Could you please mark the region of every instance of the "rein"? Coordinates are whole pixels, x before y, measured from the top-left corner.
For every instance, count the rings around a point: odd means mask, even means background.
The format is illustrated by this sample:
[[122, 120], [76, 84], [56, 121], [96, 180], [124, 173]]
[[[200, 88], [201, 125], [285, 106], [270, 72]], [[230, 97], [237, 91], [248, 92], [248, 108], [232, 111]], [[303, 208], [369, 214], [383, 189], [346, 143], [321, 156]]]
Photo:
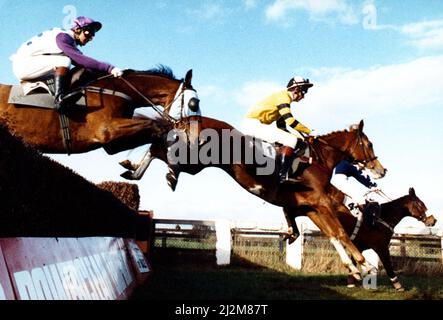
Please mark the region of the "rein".
[[[150, 107], [162, 117], [169, 121], [174, 123], [178, 121], [172, 117], [164, 111], [171, 107], [172, 104], [182, 96], [182, 110], [184, 107], [184, 93], [185, 89], [183, 85], [181, 87], [181, 91], [169, 105], [165, 106], [163, 111], [158, 108], [152, 101], [135, 87], [131, 82], [126, 79], [122, 77], [117, 77], [121, 80], [131, 89], [138, 95], [146, 102], [147, 102]], [[110, 74], [98, 78], [91, 82], [91, 83], [110, 78], [115, 76]], [[116, 96], [122, 97], [123, 93]], [[95, 87], [90, 87], [91, 88], [98, 89]], [[88, 86], [85, 88], [90, 88]], [[115, 94], [115, 93], [112, 95], [117, 95]]]
[[143, 94], [130, 82], [122, 77], [119, 78], [126, 84], [136, 93], [143, 99], [162, 117], [172, 122], [175, 122], [175, 119], [174, 119], [168, 114], [163, 111], [162, 111], [147, 97]]

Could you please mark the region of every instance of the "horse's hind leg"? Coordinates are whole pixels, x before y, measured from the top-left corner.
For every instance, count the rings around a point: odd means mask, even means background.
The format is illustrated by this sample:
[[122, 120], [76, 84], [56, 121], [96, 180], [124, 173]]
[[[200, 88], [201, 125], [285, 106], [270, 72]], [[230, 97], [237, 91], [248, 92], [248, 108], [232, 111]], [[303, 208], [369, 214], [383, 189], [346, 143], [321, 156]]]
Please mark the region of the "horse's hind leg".
[[295, 221], [296, 214], [293, 213], [298, 209], [292, 208], [283, 208], [284, 215], [288, 225], [288, 231], [286, 235], [284, 236], [283, 240], [288, 240], [289, 244], [291, 244], [297, 239], [300, 234], [297, 225]]

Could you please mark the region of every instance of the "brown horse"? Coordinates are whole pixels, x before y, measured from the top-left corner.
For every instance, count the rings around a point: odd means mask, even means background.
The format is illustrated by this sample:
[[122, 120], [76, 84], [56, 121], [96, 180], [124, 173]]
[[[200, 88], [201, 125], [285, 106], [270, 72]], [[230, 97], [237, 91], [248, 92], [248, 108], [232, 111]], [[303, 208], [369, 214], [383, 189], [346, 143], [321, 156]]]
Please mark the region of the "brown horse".
[[[278, 172], [275, 168], [280, 159], [273, 159], [274, 170], [266, 174], [258, 174], [258, 170], [263, 168], [263, 163], [258, 163], [257, 159], [263, 157], [259, 148], [255, 148], [255, 144], [248, 144], [246, 137], [227, 123], [205, 117], [197, 118], [191, 118], [181, 120], [182, 126], [189, 135], [190, 144], [184, 143], [185, 150], [187, 154], [187, 161], [171, 164], [171, 151], [168, 155], [168, 143], [153, 144], [142, 165], [138, 170], [145, 171], [153, 157], [161, 159], [172, 168], [169, 178], [170, 185], [174, 188], [177, 180], [171, 179], [171, 173], [177, 177], [180, 172], [196, 174], [207, 167], [218, 167], [226, 172], [247, 191], [275, 205], [283, 207], [285, 214], [295, 211], [309, 216], [314, 223], [328, 236], [340, 255], [343, 262], [354, 276], [359, 278], [359, 271], [353, 264], [342, 245], [346, 247], [359, 264], [366, 264], [365, 259], [352, 243], [334, 213], [336, 211], [349, 211], [342, 203], [333, 203], [329, 195], [334, 188], [329, 183], [331, 170], [341, 160], [347, 158], [365, 163], [367, 167], [383, 176], [386, 172], [375, 156], [370, 141], [363, 132], [363, 121], [356, 127], [348, 131], [336, 132], [322, 138], [318, 143], [328, 144], [328, 148], [318, 151], [314, 151], [314, 162], [305, 169], [301, 175], [303, 182], [295, 185], [287, 184], [279, 185], [277, 177]], [[232, 141], [240, 141], [241, 159], [235, 159], [235, 150]], [[201, 161], [202, 153], [210, 157], [210, 161]], [[255, 155], [254, 161], [249, 162], [245, 159], [251, 154]], [[140, 172], [129, 172], [123, 175], [127, 177]], [[192, 163], [192, 154], [199, 153]], [[124, 163], [125, 167], [131, 168], [130, 164]]]
[[188, 72], [184, 80], [176, 80], [169, 68], [163, 67], [148, 71], [139, 71], [129, 70], [120, 78], [105, 76], [97, 79], [80, 88], [85, 97], [87, 107], [82, 110], [76, 110], [66, 114], [68, 118], [71, 138], [69, 151], [66, 149], [61, 133], [61, 126], [58, 113], [54, 110], [14, 105], [7, 102], [12, 85], [0, 85], [0, 123], [6, 125], [11, 132], [42, 152], [47, 153], [82, 153], [103, 147], [109, 155], [150, 143], [163, 136], [170, 128], [169, 119], [134, 119], [133, 115], [136, 108], [149, 106], [155, 108], [159, 105], [167, 108], [187, 89], [193, 90], [191, 83], [192, 71]]
[[[374, 226], [370, 226], [362, 220], [361, 213], [358, 218], [350, 214], [341, 212], [338, 217], [348, 235], [354, 235], [352, 241], [360, 251], [372, 249], [377, 253], [394, 287], [398, 291], [404, 291], [403, 287], [399, 281], [393, 269], [389, 251], [389, 247], [394, 231], [395, 226], [405, 217], [409, 216], [413, 217], [429, 226], [435, 225], [436, 219], [432, 216], [426, 216], [427, 209], [424, 203], [417, 197], [414, 189], [410, 187], [408, 195], [386, 203], [381, 204], [381, 213]], [[351, 287], [354, 283], [352, 275], [348, 279], [348, 283]], [[337, 195], [337, 198], [343, 198], [342, 195]]]

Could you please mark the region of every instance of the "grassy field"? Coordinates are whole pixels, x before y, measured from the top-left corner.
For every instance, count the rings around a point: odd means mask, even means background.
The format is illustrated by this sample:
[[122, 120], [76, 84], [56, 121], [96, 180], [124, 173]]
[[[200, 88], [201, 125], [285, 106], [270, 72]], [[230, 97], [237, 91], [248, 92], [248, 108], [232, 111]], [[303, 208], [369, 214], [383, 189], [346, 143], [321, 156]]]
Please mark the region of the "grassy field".
[[199, 301], [208, 300], [314, 300], [443, 300], [443, 274], [437, 275], [400, 275], [400, 280], [406, 288], [406, 292], [400, 293], [395, 292], [386, 276], [382, 274], [377, 279], [377, 289], [367, 290], [361, 287], [353, 288], [346, 288], [346, 276], [342, 274], [297, 272], [284, 267], [271, 268], [260, 265], [236, 256], [232, 260], [231, 265], [222, 267], [216, 266], [214, 256], [188, 253], [182, 254], [163, 252], [152, 257], [151, 261], [154, 271], [146, 283], [138, 288], [133, 295], [133, 300], [165, 300], [170, 301], [195, 300]]

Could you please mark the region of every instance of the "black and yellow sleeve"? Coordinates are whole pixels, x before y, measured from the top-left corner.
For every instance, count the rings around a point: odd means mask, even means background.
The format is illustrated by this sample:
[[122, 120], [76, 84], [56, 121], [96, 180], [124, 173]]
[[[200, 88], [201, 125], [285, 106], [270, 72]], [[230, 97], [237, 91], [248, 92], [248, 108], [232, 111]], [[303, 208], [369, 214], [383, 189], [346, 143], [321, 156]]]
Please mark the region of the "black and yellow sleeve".
[[289, 126], [295, 130], [308, 134], [310, 134], [311, 130], [303, 125], [298, 121], [294, 118], [291, 112], [289, 104], [282, 104], [277, 107], [282, 118], [286, 123]]

